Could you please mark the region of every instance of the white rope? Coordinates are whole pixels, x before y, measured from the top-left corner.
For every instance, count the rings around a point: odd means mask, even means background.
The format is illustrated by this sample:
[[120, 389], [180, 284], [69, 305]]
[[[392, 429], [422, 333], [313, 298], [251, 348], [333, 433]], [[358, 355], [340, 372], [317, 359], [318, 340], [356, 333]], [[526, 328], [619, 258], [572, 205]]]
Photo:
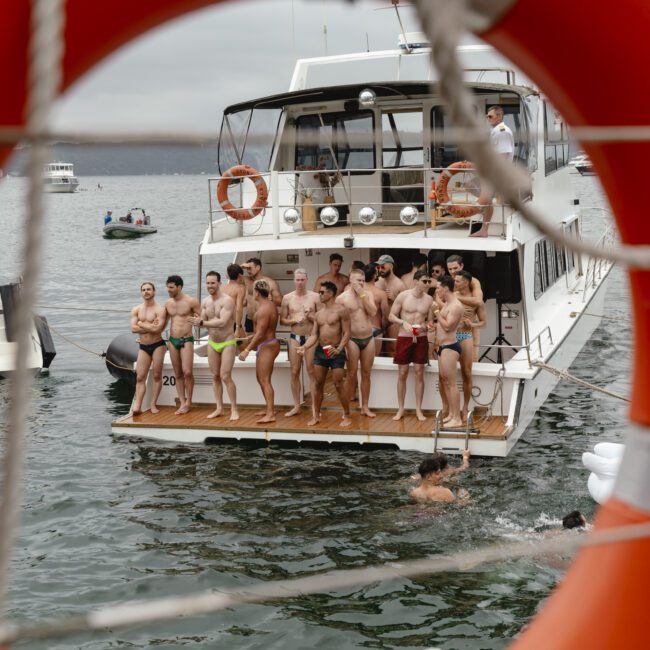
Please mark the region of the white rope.
[[[32, 311], [35, 300], [41, 245], [43, 202], [43, 172], [48, 156], [47, 146], [40, 144], [30, 148], [28, 161], [29, 181], [28, 207], [25, 234], [23, 282], [15, 316], [17, 332], [15, 370], [11, 380], [9, 413], [4, 458], [3, 456], [0, 514], [0, 621], [5, 616], [9, 578], [10, 558], [21, 501], [21, 490], [24, 456], [23, 438], [29, 403], [31, 376], [27, 369], [27, 357], [30, 346], [30, 333], [33, 320]], [[33, 0], [31, 8], [31, 34], [28, 50], [28, 73], [27, 126], [29, 131], [40, 132], [46, 127], [52, 105], [60, 86], [64, 19], [63, 0]]]
[[589, 547], [646, 538], [650, 536], [650, 523], [642, 523], [602, 530], [586, 534], [569, 534], [549, 537], [532, 544], [530, 540], [456, 553], [450, 556], [358, 569], [331, 572], [302, 578], [264, 583], [234, 592], [226, 591], [219, 593], [208, 591], [181, 597], [171, 597], [95, 609], [85, 614], [56, 621], [0, 625], [0, 643], [62, 637], [90, 631], [111, 632], [119, 628], [168, 621], [172, 618], [192, 616], [212, 613], [240, 605], [296, 598], [309, 594], [323, 593], [400, 578], [409, 578], [451, 571], [464, 571], [489, 562], [500, 562], [546, 554], [554, 554], [573, 551], [581, 547]]
[[605, 250], [562, 233], [555, 225], [549, 222], [520, 197], [525, 196], [531, 181], [525, 173], [496, 153], [490, 145], [487, 134], [480, 135], [481, 125], [473, 104], [472, 98], [463, 81], [463, 71], [457, 53], [465, 8], [463, 0], [413, 0], [424, 30], [431, 43], [433, 63], [439, 74], [439, 91], [445, 103], [450, 120], [459, 128], [469, 129], [476, 133], [477, 137], [462, 144], [463, 149], [482, 177], [488, 180], [502, 197], [530, 223], [551, 240], [579, 253], [615, 262], [629, 268], [650, 268], [650, 246], [642, 245], [635, 246], [621, 245], [616, 249]]
[[630, 402], [630, 399], [622, 395], [613, 392], [586, 381], [575, 376], [566, 371], [553, 367], [541, 361], [531, 361], [531, 365], [547, 371], [559, 378], [570, 381], [606, 395], [612, 397], [622, 400], [626, 402]]

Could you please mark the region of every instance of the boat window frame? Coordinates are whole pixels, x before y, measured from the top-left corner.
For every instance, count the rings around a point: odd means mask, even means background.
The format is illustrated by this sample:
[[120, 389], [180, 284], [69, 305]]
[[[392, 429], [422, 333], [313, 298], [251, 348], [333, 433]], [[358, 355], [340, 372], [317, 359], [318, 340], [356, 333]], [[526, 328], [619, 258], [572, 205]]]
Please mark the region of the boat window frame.
[[542, 237], [534, 243], [534, 269], [533, 292], [535, 302], [540, 298], [563, 277], [567, 277], [569, 272], [566, 248], [545, 237]]
[[[567, 167], [569, 162], [569, 151], [570, 139], [567, 125], [563, 118], [547, 99], [543, 99], [542, 103], [542, 107], [544, 126], [544, 137], [543, 154], [545, 177], [551, 174]], [[550, 113], [554, 113], [561, 121], [560, 129], [561, 135], [560, 140], [549, 138], [548, 117]], [[553, 154], [552, 158], [546, 155], [552, 148]], [[551, 166], [550, 160], [554, 161]], [[560, 150], [560, 155], [557, 154]]]
[[[369, 143], [372, 154], [372, 167], [366, 168], [349, 168], [339, 162], [339, 157], [338, 144], [335, 137], [330, 147], [333, 151], [340, 171], [353, 176], [371, 175], [375, 173], [377, 169], [377, 148], [375, 140], [376, 128], [376, 115], [374, 111], [370, 109], [365, 109], [352, 112], [342, 110], [332, 111], [326, 112], [322, 111], [306, 112], [294, 118], [293, 126], [294, 130], [293, 165], [296, 171], [305, 171], [307, 166], [298, 167], [298, 150], [300, 145], [299, 138], [299, 123], [301, 119], [308, 118], [317, 118], [321, 124], [321, 129], [323, 123], [329, 127], [325, 119], [340, 116], [354, 117], [363, 116], [369, 116], [371, 120], [371, 126], [370, 130], [371, 136]], [[348, 157], [354, 151], [350, 148], [346, 156]], [[333, 165], [331, 172], [337, 169], [336, 165]]]

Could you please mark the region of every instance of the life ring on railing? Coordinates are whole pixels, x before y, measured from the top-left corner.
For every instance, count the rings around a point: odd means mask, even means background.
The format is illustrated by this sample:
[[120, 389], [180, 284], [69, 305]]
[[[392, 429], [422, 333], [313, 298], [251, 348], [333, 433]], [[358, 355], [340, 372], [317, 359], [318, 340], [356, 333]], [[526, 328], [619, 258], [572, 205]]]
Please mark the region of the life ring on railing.
[[[258, 171], [251, 167], [246, 165], [236, 165], [226, 171], [217, 185], [216, 193], [218, 202], [225, 213], [229, 216], [237, 220], [248, 220], [257, 216], [266, 208], [268, 196], [268, 188], [262, 176]], [[256, 186], [257, 196], [255, 201], [250, 208], [235, 208], [230, 201], [228, 195], [228, 188], [230, 184], [236, 178], [250, 178]]]
[[[459, 161], [452, 164], [441, 172], [436, 190], [437, 198], [440, 203], [449, 203], [448, 183], [454, 175], [468, 169], [473, 169], [473, 164], [468, 161]], [[479, 205], [452, 205], [444, 207], [451, 214], [460, 218], [468, 218], [481, 212], [485, 206]]]

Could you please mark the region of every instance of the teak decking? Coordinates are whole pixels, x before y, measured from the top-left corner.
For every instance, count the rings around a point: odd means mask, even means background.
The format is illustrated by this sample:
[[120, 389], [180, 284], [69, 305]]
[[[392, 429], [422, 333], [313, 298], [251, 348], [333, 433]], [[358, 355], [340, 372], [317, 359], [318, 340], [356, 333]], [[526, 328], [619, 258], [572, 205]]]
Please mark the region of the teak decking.
[[[352, 425], [347, 427], [340, 427], [341, 409], [323, 408], [321, 421], [316, 426], [306, 426], [311, 417], [311, 410], [305, 406], [299, 415], [287, 418], [282, 414], [290, 409], [286, 407], [278, 408], [275, 422], [258, 424], [260, 407], [239, 407], [240, 419], [236, 421], [229, 421], [229, 407], [226, 405], [225, 415], [214, 419], [207, 419], [207, 415], [214, 411], [214, 406], [196, 405], [188, 414], [174, 415], [176, 407], [163, 406], [158, 414], [153, 414], [147, 411], [137, 416], [128, 415], [115, 421], [120, 427], [140, 428], [145, 438], [147, 428], [201, 429], [214, 431], [214, 437], [218, 439], [220, 430], [231, 431], [279, 431], [306, 434], [305, 441], [310, 433], [327, 434], [344, 438], [348, 435], [431, 437], [435, 426], [434, 414], [426, 413], [428, 419], [424, 422], [419, 422], [413, 413], [409, 413], [400, 421], [393, 421], [394, 411], [386, 412], [376, 411], [377, 418], [368, 418], [353, 410], [351, 417]], [[482, 438], [503, 439], [506, 431], [506, 418], [500, 416], [482, 417], [475, 417], [475, 428], [471, 438]], [[443, 429], [445, 437], [453, 436], [464, 437], [465, 433], [462, 429], [450, 430]]]

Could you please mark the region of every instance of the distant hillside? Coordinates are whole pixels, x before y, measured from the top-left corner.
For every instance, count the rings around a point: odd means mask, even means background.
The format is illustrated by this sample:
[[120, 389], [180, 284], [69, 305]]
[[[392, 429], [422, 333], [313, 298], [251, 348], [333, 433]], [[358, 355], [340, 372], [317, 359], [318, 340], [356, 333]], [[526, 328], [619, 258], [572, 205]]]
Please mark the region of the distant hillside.
[[[57, 144], [52, 147], [51, 159], [74, 163], [76, 176], [134, 175], [183, 174], [217, 174], [217, 146], [169, 146], [165, 145], [145, 146], [128, 145], [110, 146], [63, 144]], [[25, 150], [18, 151], [7, 171], [23, 175], [25, 167]]]

